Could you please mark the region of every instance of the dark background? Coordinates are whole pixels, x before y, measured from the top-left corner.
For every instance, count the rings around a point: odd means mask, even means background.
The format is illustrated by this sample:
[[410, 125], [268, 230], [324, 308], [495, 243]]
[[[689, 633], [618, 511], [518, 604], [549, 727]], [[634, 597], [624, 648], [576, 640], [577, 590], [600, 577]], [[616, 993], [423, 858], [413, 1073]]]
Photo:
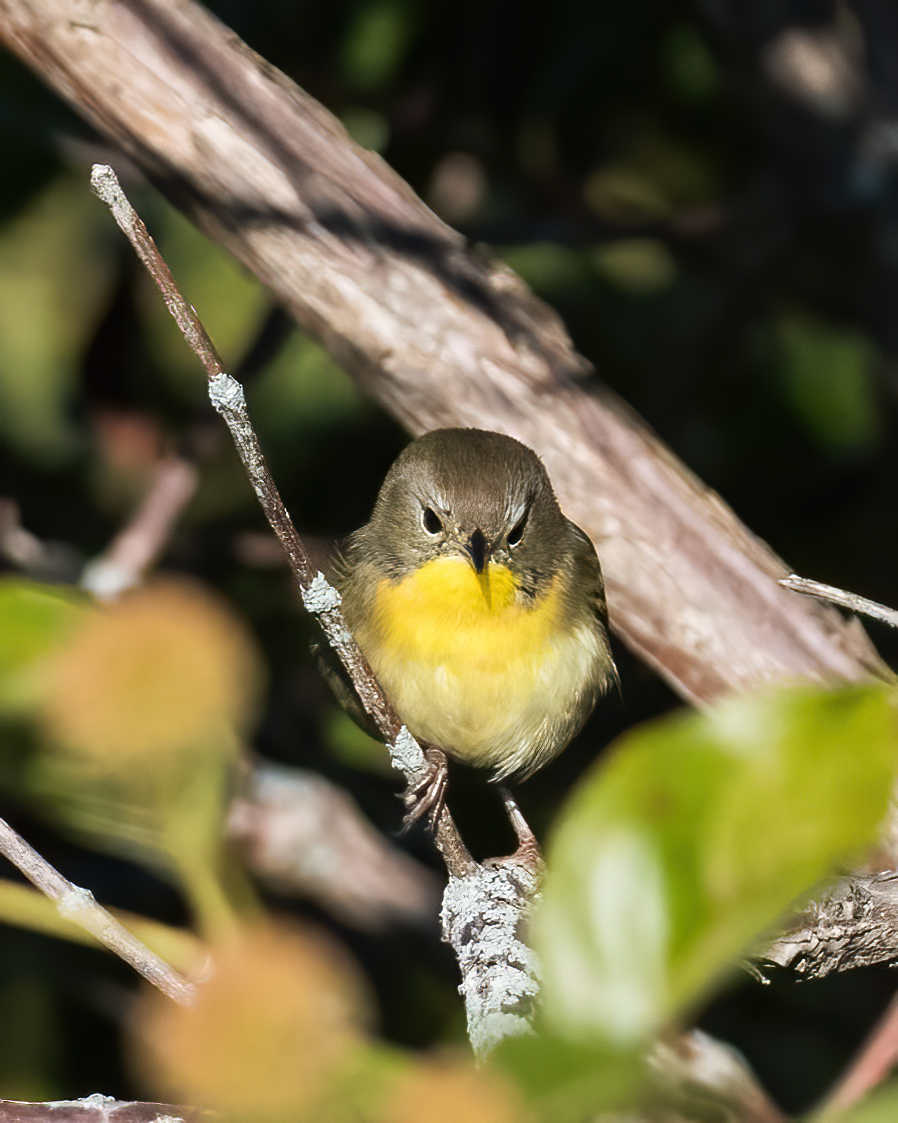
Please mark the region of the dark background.
[[[552, 5], [394, 0], [288, 4], [223, 0], [210, 6], [254, 47], [338, 115], [361, 143], [378, 150], [447, 221], [503, 257], [562, 315], [580, 351], [694, 470], [799, 572], [898, 605], [894, 503], [898, 316], [898, 12], [885, 0], [842, 4], [561, 0]], [[385, 831], [395, 830], [400, 815], [382, 753], [340, 716], [306, 653], [310, 634], [230, 448], [205, 404], [203, 380], [87, 183], [89, 161], [112, 154], [9, 56], [0, 57], [0, 127], [7, 170], [0, 183], [0, 497], [15, 497], [28, 530], [64, 547], [54, 580], [76, 579], [80, 562], [99, 553], [131, 509], [161, 448], [175, 449], [199, 462], [203, 481], [162, 565], [207, 580], [249, 620], [266, 655], [270, 691], [254, 747], [272, 758], [318, 769], [347, 787]], [[229, 365], [243, 373], [262, 440], [291, 511], [319, 554], [365, 519], [380, 478], [406, 437], [269, 304], [263, 292], [144, 187], [131, 192]], [[17, 1016], [0, 1020], [0, 1095], [19, 1098], [134, 1093], [120, 1061], [117, 1016], [128, 971], [95, 953], [0, 927], [0, 1005]], [[872, 970], [813, 985], [738, 980], [703, 1013], [703, 1025], [743, 1049], [784, 1108], [805, 1106], [833, 1078], [894, 988], [889, 973]], [[384, 1032], [408, 1045], [460, 1039], [463, 1029], [453, 962], [433, 932], [398, 930], [372, 937], [340, 929], [378, 987]], [[81, 846], [35, 783], [21, 784], [28, 746], [8, 741], [0, 750], [3, 801], [32, 841], [103, 900], [177, 921], [183, 914], [174, 892], [142, 870]], [[619, 731], [678, 704], [672, 693], [618, 644], [624, 698], [606, 703], [566, 755], [520, 791], [525, 811], [543, 835], [576, 776]], [[458, 772], [451, 793], [465, 835], [483, 855], [508, 846], [498, 802], [481, 777]], [[881, 652], [895, 664], [896, 640], [877, 632]], [[429, 845], [415, 836], [402, 843], [430, 862]], [[279, 903], [334, 927], [309, 904]]]

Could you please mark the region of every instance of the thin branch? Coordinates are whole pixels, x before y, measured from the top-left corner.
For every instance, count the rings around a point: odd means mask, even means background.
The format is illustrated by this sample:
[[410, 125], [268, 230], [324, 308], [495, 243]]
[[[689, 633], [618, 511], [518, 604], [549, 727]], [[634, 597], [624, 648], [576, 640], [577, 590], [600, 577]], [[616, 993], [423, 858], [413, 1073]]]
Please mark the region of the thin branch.
[[838, 605], [856, 613], [864, 615], [893, 627], [898, 627], [898, 611], [848, 591], [810, 579], [793, 574], [779, 580], [779, 584], [793, 591]]
[[156, 466], [152, 483], [127, 525], [117, 534], [104, 552], [85, 567], [81, 580], [82, 586], [100, 600], [111, 599], [140, 583], [146, 571], [162, 552], [178, 517], [195, 494], [197, 483], [197, 470], [187, 461], [178, 457], [165, 457]]
[[0, 818], [0, 852], [39, 890], [56, 902], [60, 914], [92, 934], [96, 939], [169, 997], [183, 1005], [190, 1005], [194, 996], [194, 987], [132, 934], [107, 910], [100, 905], [89, 890], [76, 886], [62, 875], [4, 821]]
[[692, 1030], [669, 1040], [660, 1040], [651, 1050], [648, 1060], [657, 1082], [668, 1097], [683, 1105], [686, 1119], [698, 1118], [700, 1105], [715, 1107], [709, 1117], [737, 1120], [741, 1123], [785, 1123], [786, 1117], [764, 1091], [741, 1055], [731, 1047], [698, 1030]]
[[873, 966], [898, 966], [898, 873], [885, 872], [847, 878], [840, 881], [817, 900], [811, 902], [789, 927], [766, 947], [756, 958], [762, 972], [766, 964], [789, 970], [802, 980], [821, 979], [833, 973]]
[[[128, 202], [111, 167], [95, 165], [90, 179], [95, 192], [111, 208], [118, 223], [161, 290], [167, 306], [208, 374], [210, 401], [225, 420], [257, 498], [287, 556], [306, 609], [317, 617], [327, 638], [346, 669], [364, 707], [385, 740], [394, 767], [404, 774], [408, 787], [414, 790], [429, 773], [421, 747], [400, 721], [346, 625], [340, 607], [341, 597], [320, 571], [316, 573], [270, 473], [249, 416], [242, 386], [226, 372], [194, 309], [184, 300], [145, 225]], [[444, 897], [444, 939], [452, 945], [460, 964], [472, 1045], [479, 1054], [487, 1051], [505, 1035], [529, 1032], [538, 978], [532, 955], [520, 939], [520, 928], [537, 886], [538, 862], [529, 828], [522, 834], [523, 817], [519, 813], [511, 819], [522, 846], [517, 854], [484, 867], [472, 859], [447, 808], [443, 807], [435, 827], [435, 841], [450, 875]]]
[[[286, 554], [306, 609], [317, 617], [328, 640], [350, 676], [361, 701], [387, 743], [394, 764], [403, 771], [410, 786], [415, 786], [426, 773], [426, 763], [421, 749], [404, 727], [384, 694], [345, 623], [340, 608], [340, 596], [320, 572], [315, 574], [303, 543], [287, 511], [266, 461], [248, 413], [243, 386], [224, 371], [223, 363], [193, 307], [183, 297], [153, 238], [122, 190], [112, 168], [107, 165], [93, 165], [90, 186], [106, 205], [162, 293], [163, 299], [188, 344], [202, 364], [209, 378], [209, 393], [213, 406], [224, 418], [260, 505]], [[461, 876], [474, 866], [447, 808], [443, 809], [436, 830], [436, 841], [450, 872]]]
[[[0, 922], [90, 946], [95, 946], [96, 940], [92, 934], [63, 915], [52, 900], [30, 885], [0, 877]], [[191, 976], [198, 976], [206, 971], [209, 960], [208, 948], [189, 929], [173, 927], [148, 917], [114, 908], [111, 913], [140, 940], [155, 950], [174, 968]]]
[[858, 1102], [888, 1076], [898, 1062], [898, 995], [891, 1002], [833, 1089], [825, 1099], [819, 1111], [820, 1115], [844, 1111]]
[[309, 771], [258, 762], [230, 807], [227, 822], [229, 838], [236, 843], [253, 874], [280, 892], [302, 893], [345, 922], [372, 931], [398, 921], [417, 924], [434, 924], [440, 893], [435, 874], [386, 840], [365, 818], [353, 799], [330, 781]]
[[82, 560], [78, 552], [70, 545], [55, 541], [46, 541], [37, 537], [22, 524], [18, 502], [11, 498], [0, 498], [0, 557], [19, 570], [38, 580], [65, 582], [74, 580], [81, 567]]
[[209, 1112], [193, 1108], [155, 1103], [124, 1101], [97, 1092], [80, 1099], [43, 1102], [29, 1102], [0, 1100], [0, 1123], [200, 1123], [204, 1120], [212, 1121], [215, 1117]]

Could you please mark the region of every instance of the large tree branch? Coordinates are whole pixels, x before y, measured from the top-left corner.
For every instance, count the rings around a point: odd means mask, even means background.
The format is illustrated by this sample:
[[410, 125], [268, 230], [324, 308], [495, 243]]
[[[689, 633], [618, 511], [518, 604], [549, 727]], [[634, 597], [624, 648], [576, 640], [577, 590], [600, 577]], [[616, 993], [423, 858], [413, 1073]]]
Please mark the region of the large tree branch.
[[546, 462], [564, 507], [597, 541], [606, 572], [612, 621], [618, 633], [688, 699], [705, 703], [724, 691], [795, 676], [819, 681], [858, 678], [881, 667], [865, 636], [831, 609], [795, 596], [775, 583], [788, 570], [768, 547], [752, 536], [715, 494], [704, 487], [615, 396], [578, 380], [590, 367], [575, 351], [558, 318], [509, 270], [468, 249], [462, 237], [443, 224], [379, 158], [356, 146], [332, 115], [249, 49], [205, 10], [186, 0], [0, 0], [0, 36], [79, 110], [122, 148], [164, 192], [248, 266], [364, 386], [415, 432], [446, 424], [478, 425], [510, 432], [538, 450]]

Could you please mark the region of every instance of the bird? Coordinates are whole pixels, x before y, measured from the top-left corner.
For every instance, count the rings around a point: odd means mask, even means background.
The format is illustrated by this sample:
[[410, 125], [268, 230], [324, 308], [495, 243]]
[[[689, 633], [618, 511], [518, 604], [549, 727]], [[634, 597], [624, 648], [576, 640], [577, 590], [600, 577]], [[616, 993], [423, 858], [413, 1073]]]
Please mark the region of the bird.
[[404, 725], [427, 749], [433, 769], [425, 785], [408, 796], [407, 826], [426, 814], [432, 828], [443, 806], [447, 780], [445, 757], [492, 770], [492, 781], [525, 780], [554, 759], [580, 730], [601, 695], [620, 682], [609, 642], [607, 609], [600, 563], [590, 538], [562, 513], [544, 464], [532, 449], [508, 435], [472, 428], [431, 430], [406, 446], [386, 473], [368, 522], [347, 538], [334, 565], [345, 621]]

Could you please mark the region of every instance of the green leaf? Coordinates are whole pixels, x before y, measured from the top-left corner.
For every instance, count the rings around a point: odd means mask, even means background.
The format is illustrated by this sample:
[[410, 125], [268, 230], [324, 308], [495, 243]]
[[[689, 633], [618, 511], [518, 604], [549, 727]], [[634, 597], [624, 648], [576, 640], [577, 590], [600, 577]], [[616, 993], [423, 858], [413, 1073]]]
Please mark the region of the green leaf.
[[898, 1117], [898, 1081], [892, 1081], [887, 1085], [875, 1091], [853, 1109], [842, 1113], [831, 1113], [823, 1110], [808, 1117], [808, 1123], [863, 1123], [893, 1123]]
[[853, 686], [833, 691], [799, 688], [731, 699], [704, 714], [678, 715], [648, 724], [621, 739], [608, 758], [584, 779], [564, 812], [550, 849], [544, 900], [534, 919], [535, 944], [543, 960], [545, 1014], [556, 1033], [624, 1046], [645, 1039], [702, 997], [753, 941], [840, 862], [849, 860], [874, 840], [889, 799], [896, 758], [896, 722], [885, 686]]
[[82, 596], [55, 586], [44, 585], [16, 578], [0, 579], [0, 714], [28, 712], [42, 699], [47, 679], [48, 660], [62, 645], [85, 610], [85, 602]]
[[875, 349], [863, 335], [799, 314], [785, 314], [776, 323], [778, 354], [777, 373], [787, 402], [811, 436], [821, 444], [837, 452], [848, 452], [873, 446], [881, 436], [881, 420], [877, 389]]
[[28, 461], [57, 469], [75, 456], [84, 435], [74, 426], [70, 400], [79, 382], [83, 350], [95, 329], [110, 280], [112, 257], [104, 251], [98, 233], [109, 231], [109, 215], [86, 188], [82, 170], [57, 178], [34, 198], [25, 210], [0, 230], [0, 440]]
[[549, 1032], [511, 1038], [502, 1042], [489, 1058], [489, 1065], [497, 1068], [513, 1079], [536, 1119], [562, 1123], [580, 1123], [584, 1119], [597, 1117], [600, 1112], [638, 1102], [645, 1082], [645, 1060], [641, 1050], [622, 1050], [574, 1042]]

